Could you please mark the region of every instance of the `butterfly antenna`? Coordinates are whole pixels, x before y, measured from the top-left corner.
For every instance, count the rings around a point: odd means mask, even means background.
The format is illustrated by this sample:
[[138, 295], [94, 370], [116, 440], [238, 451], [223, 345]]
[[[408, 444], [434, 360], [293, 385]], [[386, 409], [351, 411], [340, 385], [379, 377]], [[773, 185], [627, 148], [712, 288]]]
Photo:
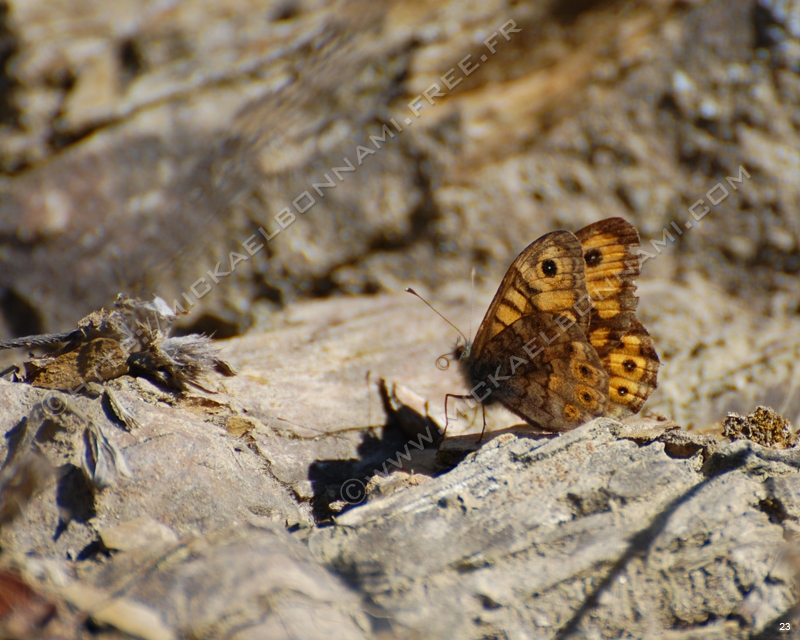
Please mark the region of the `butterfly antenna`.
[[421, 296], [417, 292], [410, 288], [405, 288], [405, 291], [417, 297], [424, 303], [440, 317], [452, 327], [464, 338], [465, 342], [469, 342], [467, 338], [462, 331], [458, 329], [455, 325], [446, 318]]

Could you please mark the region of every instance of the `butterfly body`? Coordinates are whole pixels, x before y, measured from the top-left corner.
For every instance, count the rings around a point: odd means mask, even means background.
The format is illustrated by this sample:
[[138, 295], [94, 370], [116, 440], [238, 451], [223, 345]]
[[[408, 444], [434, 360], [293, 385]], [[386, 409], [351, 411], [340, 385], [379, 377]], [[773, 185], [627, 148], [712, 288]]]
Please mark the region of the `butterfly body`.
[[[638, 275], [638, 263], [618, 282], [608, 278], [620, 271], [618, 262], [631, 257], [634, 244], [638, 247], [638, 234], [628, 223], [616, 217], [581, 230], [577, 236], [567, 231], [555, 231], [539, 238], [522, 251], [509, 268], [472, 342], [458, 342], [453, 354], [470, 389], [470, 397], [484, 405], [499, 403], [529, 423], [551, 431], [567, 431], [597, 416], [609, 414], [619, 417], [636, 404], [638, 409], [655, 386], [658, 360], [649, 335], [635, 316], [634, 275]], [[592, 279], [587, 289], [587, 268]]]

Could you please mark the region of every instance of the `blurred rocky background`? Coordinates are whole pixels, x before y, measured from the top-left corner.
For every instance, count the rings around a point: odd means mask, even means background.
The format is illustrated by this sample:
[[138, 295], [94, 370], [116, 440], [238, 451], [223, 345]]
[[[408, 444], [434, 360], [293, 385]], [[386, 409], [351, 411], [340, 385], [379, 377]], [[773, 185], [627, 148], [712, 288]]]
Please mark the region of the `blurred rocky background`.
[[[553, 228], [575, 229], [606, 216], [621, 215], [635, 223], [654, 258], [643, 263], [641, 315], [654, 333], [666, 366], [651, 406], [696, 427], [719, 421], [726, 410], [749, 410], [755, 401], [779, 405], [792, 420], [800, 413], [794, 362], [797, 354], [800, 256], [798, 121], [800, 9], [792, 2], [609, 2], [385, 3], [231, 0], [224, 2], [59, 2], [30, 0], [2, 3], [2, 95], [0, 99], [0, 269], [0, 335], [9, 336], [70, 329], [78, 317], [111, 302], [118, 291], [150, 297], [154, 293], [193, 311], [187, 323], [222, 338], [242, 333], [256, 321], [274, 322], [282, 307], [297, 299], [396, 291], [413, 283], [440, 300], [476, 268], [479, 303], [490, 296], [511, 258], [530, 241]], [[690, 207], [701, 198], [710, 211], [689, 230]], [[406, 106], [435, 83], [444, 95], [418, 99], [418, 118]], [[259, 232], [281, 230], [276, 214], [291, 225], [267, 242]], [[505, 36], [497, 30], [510, 20], [520, 29]]]
[[[525, 245], [551, 229], [576, 229], [605, 217], [621, 215], [638, 227], [646, 254], [640, 286], [640, 317], [654, 336], [663, 364], [659, 388], [646, 406], [690, 430], [717, 434], [728, 411], [747, 413], [764, 403], [796, 423], [800, 417], [800, 108], [800, 4], [789, 0], [607, 0], [447, 2], [192, 0], [0, 0], [0, 338], [69, 330], [87, 313], [111, 304], [117, 293], [161, 298], [188, 311], [181, 328], [233, 339], [224, 353], [241, 375], [225, 383], [229, 396], [178, 402], [148, 389], [120, 390], [158, 405], [135, 442], [165, 449], [133, 460], [136, 501], [96, 500], [80, 480], [52, 486], [32, 519], [41, 531], [11, 536], [10, 548], [77, 559], [96, 556], [101, 529], [143, 516], [166, 522], [180, 536], [207, 536], [244, 510], [274, 523], [218, 541], [235, 556], [251, 537], [303, 566], [307, 582], [283, 585], [280, 592], [306, 594], [284, 602], [280, 620], [302, 620], [307, 602], [327, 602], [325, 614], [358, 633], [397, 633], [385, 595], [415, 579], [362, 582], [376, 564], [326, 541], [313, 560], [269, 527], [329, 522], [342, 480], [369, 471], [405, 440], [403, 434], [366, 431], [387, 421], [375, 383], [381, 377], [402, 383], [438, 411], [444, 392], [462, 389], [455, 375], [435, 370], [435, 357], [449, 349], [456, 333], [401, 289], [412, 284], [464, 330], [475, 328], [510, 261]], [[222, 466], [199, 485], [175, 491], [197, 512], [171, 519], [167, 490], [148, 505], [148, 463], [173, 484], [187, 480], [176, 468], [195, 468], [212, 450]], [[765, 634], [767, 613], [737, 612], [733, 594], [712, 612], [676, 609], [676, 629], [741, 617]], [[312, 588], [323, 560], [368, 594], [370, 607], [333, 583]], [[218, 626], [190, 626], [178, 587], [169, 624], [197, 637], [221, 637]], [[40, 398], [6, 389], [6, 429], [12, 429]], [[458, 637], [519, 637], [528, 622], [498, 620]], [[770, 546], [796, 514], [786, 508], [757, 516], [778, 527], [760, 539]], [[591, 592], [587, 570], [610, 560], [593, 557], [570, 574], [583, 585], [565, 600]], [[166, 405], [203, 418], [175, 417], [176, 449], [159, 429], [167, 420]], [[749, 565], [724, 575], [744, 593], [757, 581]], [[69, 524], [51, 546], [62, 500], [71, 502]], [[484, 612], [502, 610], [512, 596], [505, 592], [480, 601]], [[778, 504], [774, 495], [742, 490], [752, 504]], [[401, 632], [400, 637], [426, 637], [424, 617]], [[246, 488], [213, 488], [242, 472]], [[92, 583], [113, 593], [116, 578], [109, 572]], [[609, 500], [592, 494], [591, 507], [575, 506], [581, 517]], [[470, 270], [476, 273], [475, 310], [470, 321]], [[671, 466], [684, 482], [698, 470]], [[183, 440], [200, 427], [219, 431]], [[554, 599], [557, 583], [542, 588]], [[540, 629], [558, 629], [555, 617]]]

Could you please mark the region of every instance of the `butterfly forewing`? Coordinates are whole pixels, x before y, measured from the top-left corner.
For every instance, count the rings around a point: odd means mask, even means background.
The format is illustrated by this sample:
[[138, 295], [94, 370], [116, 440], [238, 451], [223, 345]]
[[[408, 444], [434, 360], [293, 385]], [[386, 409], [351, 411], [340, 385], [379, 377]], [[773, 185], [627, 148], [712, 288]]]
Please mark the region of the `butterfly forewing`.
[[593, 301], [588, 338], [602, 356], [606, 350], [618, 343], [626, 333], [635, 314], [638, 303], [634, 281], [640, 274], [638, 258], [634, 250], [640, 246], [638, 234], [634, 227], [622, 218], [610, 218], [588, 226], [578, 231], [576, 235], [581, 244], [586, 264], [585, 273], [587, 290]]
[[471, 349], [473, 358], [478, 357], [490, 340], [522, 317], [541, 312], [562, 315], [577, 323], [585, 332], [588, 328], [590, 303], [585, 285], [583, 251], [575, 235], [567, 231], [556, 231], [547, 234], [532, 243], [520, 253], [509, 268], [479, 328]]
[[610, 377], [608, 415], [619, 418], [637, 413], [657, 385], [657, 372], [660, 364], [652, 338], [635, 315], [638, 302], [634, 280], [641, 274], [637, 251], [640, 244], [638, 233], [635, 228], [622, 218], [610, 218], [590, 225], [575, 233], [582, 245], [585, 261], [586, 286], [593, 303], [587, 338], [597, 352]]

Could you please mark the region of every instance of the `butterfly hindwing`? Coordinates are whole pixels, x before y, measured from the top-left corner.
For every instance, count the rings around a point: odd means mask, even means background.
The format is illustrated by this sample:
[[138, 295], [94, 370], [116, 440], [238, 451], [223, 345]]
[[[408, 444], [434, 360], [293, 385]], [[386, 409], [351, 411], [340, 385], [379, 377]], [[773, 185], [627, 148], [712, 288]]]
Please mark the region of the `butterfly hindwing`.
[[625, 417], [639, 412], [649, 396], [657, 386], [657, 375], [660, 363], [652, 338], [638, 319], [634, 318], [627, 334], [623, 337], [620, 345], [612, 349], [601, 359], [604, 367], [609, 375], [609, 395], [610, 399], [606, 415], [617, 418]]
[[577, 323], [569, 321], [566, 317], [540, 311], [520, 318], [488, 342], [480, 359], [472, 363], [470, 374], [473, 385], [478, 385], [479, 396], [489, 393], [482, 402], [486, 404], [498, 402], [529, 423], [553, 431], [566, 431], [604, 413], [608, 402], [608, 375], [594, 349], [587, 342], [583, 331]]

